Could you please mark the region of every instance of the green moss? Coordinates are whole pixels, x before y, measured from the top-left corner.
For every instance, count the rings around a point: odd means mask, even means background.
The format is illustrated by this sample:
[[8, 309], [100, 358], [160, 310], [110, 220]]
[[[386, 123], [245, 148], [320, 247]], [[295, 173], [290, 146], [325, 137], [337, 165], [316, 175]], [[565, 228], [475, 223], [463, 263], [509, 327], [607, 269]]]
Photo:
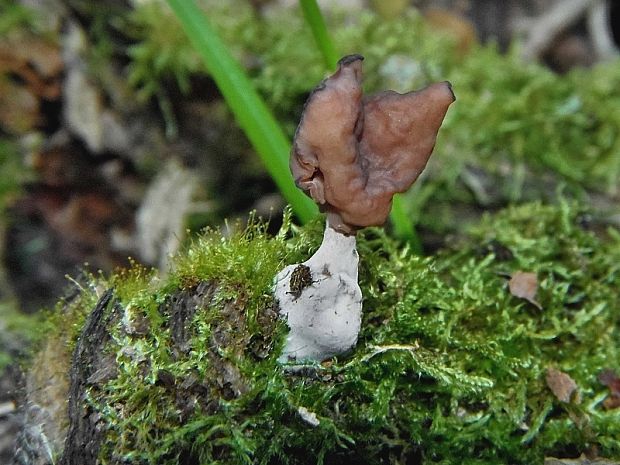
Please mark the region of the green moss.
[[191, 47], [180, 25], [174, 18], [171, 12], [158, 2], [146, 2], [128, 16], [124, 29], [127, 34], [139, 41], [127, 49], [127, 53], [131, 61], [128, 78], [130, 84], [139, 90], [138, 95], [144, 101], [161, 93], [163, 86], [167, 80], [173, 79], [182, 92], [187, 93], [190, 89], [190, 76], [204, 69], [199, 56]]
[[0, 137], [0, 169], [4, 175], [0, 179], [0, 216], [4, 217], [6, 208], [12, 201], [19, 192], [21, 188], [21, 184], [30, 177], [30, 173], [23, 165], [21, 156], [15, 143], [5, 138]]
[[40, 324], [40, 319], [32, 316], [26, 315], [18, 311], [14, 302], [5, 300], [0, 303], [0, 377], [2, 377], [6, 368], [16, 361], [17, 357], [24, 354], [24, 349], [27, 347], [35, 340], [38, 333], [36, 325]]
[[[473, 51], [444, 75], [452, 82], [459, 101], [450, 112], [441, 134], [435, 156], [433, 183], [440, 196], [452, 199], [467, 198], [483, 205], [552, 196], [548, 186], [561, 180], [574, 192], [585, 188], [613, 195], [618, 194], [620, 170], [619, 111], [620, 94], [616, 90], [620, 82], [618, 62], [601, 64], [589, 70], [577, 69], [564, 76], [558, 76], [538, 65], [524, 63], [518, 56], [519, 51], [516, 47], [503, 57], [492, 47], [483, 47]], [[465, 172], [477, 173], [481, 186], [477, 190]], [[489, 183], [489, 177], [497, 181]]]
[[[114, 329], [114, 342], [108, 349], [118, 360], [118, 375], [90, 396], [91, 405], [101, 413], [107, 431], [101, 455], [102, 463], [118, 462], [172, 464], [191, 457], [199, 463], [410, 463], [540, 463], [545, 455], [566, 456], [597, 448], [602, 456], [620, 458], [620, 410], [604, 410], [605, 388], [596, 378], [605, 367], [620, 371], [619, 333], [620, 235], [612, 229], [604, 240], [585, 229], [585, 213], [576, 205], [564, 203], [557, 207], [530, 204], [487, 217], [457, 246], [430, 258], [417, 257], [377, 229], [364, 230], [359, 237], [361, 287], [364, 295], [364, 319], [360, 339], [354, 353], [293, 373], [276, 362], [286, 329], [283, 323], [273, 319], [272, 277], [285, 264], [303, 260], [320, 242], [320, 223], [293, 230], [288, 219], [278, 237], [269, 238], [260, 224], [226, 238], [213, 230], [197, 237], [179, 257], [165, 279], [139, 268], [111, 279], [124, 314]], [[187, 347], [177, 350], [170, 301], [200, 293], [201, 283], [210, 283], [211, 295], [186, 323]], [[539, 283], [538, 297], [542, 310], [510, 294], [505, 276], [517, 271], [536, 272]], [[577, 383], [582, 400], [578, 403], [560, 402], [546, 386], [545, 373], [550, 366], [566, 372]], [[147, 330], [133, 333], [127, 330], [127, 315], [147, 321]], [[315, 427], [303, 420], [303, 408], [316, 414], [320, 423]]]
[[[2, 268], [0, 275], [0, 378], [8, 365], [14, 362], [16, 357], [35, 339], [36, 332], [35, 328], [39, 322], [37, 318], [21, 313], [17, 308], [17, 303], [10, 298], [11, 293], [10, 288], [6, 280], [5, 272]], [[22, 165], [21, 157], [15, 144], [0, 136], [0, 170], [3, 174], [0, 178], [0, 237], [4, 239], [7, 219], [6, 210], [20, 191], [20, 183], [29, 177], [27, 171]], [[17, 7], [15, 11], [10, 10], [11, 15], [16, 14], [20, 11]], [[0, 24], [0, 37], [2, 34], [2, 24]]]
[[31, 27], [34, 22], [34, 14], [30, 9], [10, 0], [0, 0], [0, 37], [3, 37], [12, 32], [22, 27]]

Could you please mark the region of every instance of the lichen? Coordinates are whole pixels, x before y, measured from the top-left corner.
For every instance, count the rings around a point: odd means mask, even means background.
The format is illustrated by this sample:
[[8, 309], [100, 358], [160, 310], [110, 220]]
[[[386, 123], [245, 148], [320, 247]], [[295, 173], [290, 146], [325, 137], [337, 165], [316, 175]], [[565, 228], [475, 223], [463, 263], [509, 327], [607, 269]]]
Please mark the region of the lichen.
[[[376, 228], [359, 233], [360, 283], [365, 297], [362, 330], [357, 347], [351, 354], [292, 373], [277, 362], [287, 327], [276, 319], [271, 291], [273, 277], [283, 264], [302, 261], [319, 244], [321, 224], [295, 229], [286, 218], [280, 235], [270, 238], [258, 223], [227, 238], [212, 230], [200, 236], [178, 257], [166, 278], [138, 269], [110, 280], [120, 309], [131, 308], [146, 321], [146, 331], [129, 332], [122, 317], [112, 329], [113, 341], [106, 350], [115, 355], [118, 366], [117, 375], [89, 394], [89, 403], [101, 416], [106, 433], [100, 454], [101, 463], [176, 463], [188, 460], [200, 463], [418, 463], [540, 463], [544, 455], [569, 456], [595, 451], [602, 456], [620, 458], [620, 411], [602, 406], [607, 390], [596, 378], [604, 368], [620, 371], [620, 341], [617, 288], [620, 284], [620, 233], [611, 228], [598, 235], [587, 229], [595, 223], [579, 205], [564, 202], [554, 207], [534, 203], [512, 208], [487, 217], [453, 248], [430, 258], [417, 256]], [[561, 402], [544, 383], [547, 368], [559, 369], [576, 381], [581, 403]], [[537, 299], [542, 309], [509, 293], [507, 276], [519, 270], [536, 273], [539, 284]], [[181, 327], [169, 310], [174, 300], [185, 299], [186, 316]]]

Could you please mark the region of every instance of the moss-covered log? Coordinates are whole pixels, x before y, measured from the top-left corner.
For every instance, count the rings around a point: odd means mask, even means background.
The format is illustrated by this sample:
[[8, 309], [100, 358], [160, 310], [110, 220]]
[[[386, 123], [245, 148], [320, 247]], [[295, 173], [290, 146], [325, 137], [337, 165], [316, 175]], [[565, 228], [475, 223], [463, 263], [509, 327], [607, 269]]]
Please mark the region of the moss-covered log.
[[70, 367], [70, 385], [68, 393], [68, 412], [69, 428], [67, 433], [60, 465], [66, 465], [82, 463], [86, 465], [96, 463], [103, 430], [98, 428], [99, 414], [86, 403], [88, 389], [116, 376], [116, 369], [113, 357], [106, 355], [105, 349], [111, 338], [109, 326], [118, 320], [120, 314], [118, 306], [110, 306], [113, 295], [112, 290], [107, 290], [88, 317], [76, 345]]
[[[98, 278], [64, 309], [50, 337], [57, 341], [56, 354], [67, 352], [65, 372], [71, 382], [56, 402], [69, 400], [68, 429], [63, 441], [46, 441], [59, 463], [149, 464], [252, 463], [279, 464], [350, 463], [362, 464], [541, 463], [545, 456], [576, 457], [582, 454], [620, 459], [620, 410], [608, 401], [610, 390], [598, 378], [606, 370], [620, 374], [620, 233], [609, 228], [596, 235], [589, 229], [599, 225], [576, 206], [547, 207], [532, 203], [488, 218], [452, 249], [430, 258], [416, 257], [375, 228], [360, 235], [360, 283], [365, 299], [362, 332], [354, 353], [316, 365], [292, 368], [276, 363], [287, 327], [275, 317], [277, 308], [271, 295], [272, 277], [285, 264], [303, 260], [320, 241], [320, 224], [295, 231], [287, 222], [278, 237], [268, 238], [258, 225], [227, 240], [212, 232], [199, 237], [176, 260], [173, 270], [164, 278], [138, 267], [107, 279]], [[536, 274], [536, 305], [511, 293], [507, 278], [520, 271]], [[36, 362], [31, 378], [46, 379], [41, 373], [62, 368]], [[98, 457], [75, 456], [74, 451], [88, 443]]]

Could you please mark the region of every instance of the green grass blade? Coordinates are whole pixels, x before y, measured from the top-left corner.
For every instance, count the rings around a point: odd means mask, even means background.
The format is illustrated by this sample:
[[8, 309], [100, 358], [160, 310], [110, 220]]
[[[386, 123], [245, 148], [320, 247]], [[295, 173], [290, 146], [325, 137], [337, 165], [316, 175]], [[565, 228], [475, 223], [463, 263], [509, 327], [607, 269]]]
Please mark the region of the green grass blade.
[[390, 217], [394, 230], [396, 236], [407, 241], [414, 252], [419, 253], [423, 252], [421, 242], [416, 232], [412, 222], [406, 211], [402, 195], [396, 194], [393, 199], [392, 209], [390, 213]]
[[339, 57], [336, 51], [334, 44], [329, 35], [327, 30], [325, 21], [316, 0], [299, 0], [300, 5], [306, 22], [309, 26], [312, 32], [313, 36], [326, 64], [327, 69], [332, 70], [336, 67]]
[[206, 17], [193, 0], [167, 0], [180, 22], [190, 41], [202, 57], [211, 75], [236, 118], [238, 123], [258, 153], [286, 201], [290, 203], [294, 211], [302, 222], [306, 222], [317, 213], [317, 206], [295, 186], [289, 171], [288, 162], [290, 144], [276, 120], [256, 91], [240, 66], [231, 55], [227, 48], [213, 28]]

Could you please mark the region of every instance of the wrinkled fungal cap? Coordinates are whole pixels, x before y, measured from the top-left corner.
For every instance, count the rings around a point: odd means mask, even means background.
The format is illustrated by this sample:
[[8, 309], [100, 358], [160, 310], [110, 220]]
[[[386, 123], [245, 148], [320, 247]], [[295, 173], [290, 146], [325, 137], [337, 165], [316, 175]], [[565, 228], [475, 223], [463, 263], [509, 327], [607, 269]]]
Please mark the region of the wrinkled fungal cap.
[[358, 228], [385, 223], [390, 210], [393, 194], [407, 190], [418, 177], [426, 165], [435, 144], [436, 136], [449, 106], [455, 99], [449, 82], [433, 84], [419, 91], [402, 94], [392, 91], [386, 91], [364, 98], [362, 94], [362, 55], [348, 55], [339, 61], [337, 71], [318, 85], [308, 98], [294, 140], [290, 161], [290, 167], [297, 186], [316, 201], [328, 215], [329, 223], [334, 229], [346, 234], [353, 234]]

